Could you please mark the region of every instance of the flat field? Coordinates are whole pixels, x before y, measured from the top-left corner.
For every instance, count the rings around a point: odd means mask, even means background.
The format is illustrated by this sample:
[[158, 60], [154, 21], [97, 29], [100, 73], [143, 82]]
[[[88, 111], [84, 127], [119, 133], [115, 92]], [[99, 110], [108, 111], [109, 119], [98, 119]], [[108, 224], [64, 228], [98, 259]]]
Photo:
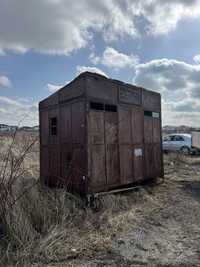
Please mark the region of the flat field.
[[[0, 244], [1, 252], [1, 266], [68, 267], [111, 267], [140, 266], [185, 267], [200, 266], [200, 157], [190, 157], [173, 154], [164, 156], [165, 180], [158, 179], [157, 183], [148, 184], [130, 192], [107, 195], [100, 198], [99, 202], [101, 207], [95, 211], [85, 206], [81, 199], [68, 193], [61, 189], [53, 190], [41, 188], [37, 181], [39, 174], [39, 146], [38, 141], [24, 160], [23, 174], [13, 185], [12, 194], [20, 197], [13, 205], [11, 209], [6, 209], [5, 217], [0, 226], [1, 240]], [[1, 153], [5, 152], [11, 139], [1, 135]], [[18, 144], [23, 143], [25, 138], [18, 137]], [[21, 196], [21, 192], [25, 193]]]

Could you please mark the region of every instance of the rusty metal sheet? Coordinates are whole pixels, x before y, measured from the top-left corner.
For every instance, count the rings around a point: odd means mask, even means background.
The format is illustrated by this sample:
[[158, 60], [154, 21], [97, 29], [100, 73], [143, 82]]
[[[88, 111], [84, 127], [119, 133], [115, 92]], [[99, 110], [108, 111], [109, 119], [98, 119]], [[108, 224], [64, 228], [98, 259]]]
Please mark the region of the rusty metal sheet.
[[119, 101], [125, 103], [130, 104], [141, 105], [141, 89], [137, 87], [124, 84], [119, 87]]
[[92, 145], [91, 147], [90, 145], [91, 161], [91, 176], [89, 181], [90, 185], [90, 188], [95, 191], [98, 190], [96, 191], [104, 190], [106, 187], [106, 180], [105, 153], [105, 146], [103, 145]]
[[145, 144], [145, 179], [152, 178], [154, 177], [155, 169], [153, 168], [155, 168], [154, 151], [154, 145], [152, 144]]
[[143, 143], [143, 136], [144, 131], [143, 127], [144, 123], [143, 118], [143, 112], [142, 108], [138, 107], [133, 107], [132, 110], [132, 140], [133, 144], [139, 144]]
[[152, 143], [153, 141], [153, 118], [149, 116], [144, 116], [144, 143], [147, 144]]
[[71, 116], [71, 105], [65, 105], [60, 107], [60, 125], [59, 123], [60, 129], [60, 135], [61, 143], [66, 143], [71, 142], [72, 138], [72, 130], [71, 123], [72, 125]]
[[118, 118], [119, 124], [119, 143], [122, 144], [130, 144], [132, 143], [131, 136], [131, 111], [130, 109], [126, 109], [123, 107], [119, 107], [118, 111], [118, 115], [119, 119]]
[[120, 174], [121, 184], [123, 185], [128, 184], [133, 182], [133, 156], [132, 147], [129, 145], [120, 145], [119, 149], [120, 163]]
[[118, 88], [117, 84], [113, 82], [105, 77], [97, 75], [93, 74], [95, 75], [89, 75], [86, 78], [87, 97], [90, 98], [100, 99], [103, 100], [108, 101], [111, 103], [116, 103], [118, 100]]
[[144, 174], [143, 172], [144, 168], [143, 165], [144, 167], [144, 162], [143, 160], [144, 156], [144, 152], [143, 147], [139, 146], [135, 146], [133, 150], [133, 158], [134, 174], [134, 182], [139, 181], [141, 181], [143, 178]]
[[153, 118], [153, 142], [156, 143], [160, 143], [161, 141], [161, 126], [160, 119], [158, 118]]
[[88, 142], [91, 144], [104, 144], [104, 113], [99, 111], [90, 111], [88, 115]]
[[51, 107], [58, 105], [59, 101], [58, 95], [59, 94], [55, 93], [45, 99], [39, 103], [39, 108], [42, 109], [48, 108]]
[[40, 113], [40, 120], [41, 122], [40, 129], [41, 145], [47, 145], [49, 140], [49, 125], [48, 110], [41, 110]]
[[76, 102], [72, 104], [72, 142], [78, 144], [84, 144], [86, 139], [85, 138], [86, 128], [85, 121], [85, 103], [83, 102]]
[[106, 165], [107, 183], [108, 187], [117, 186], [121, 185], [120, 184], [119, 167], [119, 158], [118, 145], [116, 144], [107, 144], [106, 149]]
[[86, 176], [87, 178], [86, 159], [86, 154], [85, 147], [79, 146], [75, 146], [77, 147], [73, 147], [72, 162], [72, 166], [73, 176], [72, 174], [73, 179], [72, 184], [73, 182], [73, 190], [77, 191], [81, 193], [86, 193], [87, 189], [87, 183]]
[[53, 185], [57, 185], [60, 184], [60, 181], [58, 177], [60, 177], [60, 154], [59, 147], [56, 145], [52, 145], [50, 146], [48, 151], [49, 155], [49, 184], [53, 186]]
[[57, 93], [59, 96], [59, 102], [62, 103], [70, 100], [73, 99], [84, 96], [85, 94], [85, 87], [86, 89], [85, 78], [83, 77], [78, 77], [80, 78], [76, 79], [67, 85], [57, 92]]
[[155, 92], [144, 89], [142, 91], [142, 96], [143, 102], [142, 104], [144, 109], [147, 110], [151, 111], [160, 112], [161, 108], [161, 98], [160, 94]]
[[105, 112], [105, 140], [106, 144], [114, 144], [118, 142], [118, 116], [117, 112]]
[[72, 152], [72, 144], [70, 143], [62, 143], [60, 150], [61, 152], [61, 176], [64, 181], [65, 185], [66, 184], [70, 183], [71, 174], [69, 173], [69, 169], [70, 165], [72, 162], [73, 153]]
[[43, 183], [46, 183], [47, 179], [48, 181], [49, 173], [49, 158], [48, 147], [46, 146], [41, 146], [40, 155], [40, 173], [41, 179]]

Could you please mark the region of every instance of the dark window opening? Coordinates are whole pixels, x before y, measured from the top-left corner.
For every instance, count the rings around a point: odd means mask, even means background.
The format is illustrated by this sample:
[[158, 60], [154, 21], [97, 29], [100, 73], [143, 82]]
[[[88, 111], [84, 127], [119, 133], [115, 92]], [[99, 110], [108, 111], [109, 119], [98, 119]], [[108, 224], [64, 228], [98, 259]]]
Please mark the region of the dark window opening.
[[117, 112], [117, 106], [115, 105], [106, 104], [105, 107], [105, 111], [113, 112]]
[[91, 109], [100, 110], [104, 110], [104, 105], [102, 103], [94, 102], [90, 102], [90, 107]]
[[53, 135], [57, 135], [57, 119], [58, 118], [54, 117], [50, 119], [50, 134]]
[[150, 111], [144, 111], [144, 116], [147, 116], [152, 117], [152, 112]]

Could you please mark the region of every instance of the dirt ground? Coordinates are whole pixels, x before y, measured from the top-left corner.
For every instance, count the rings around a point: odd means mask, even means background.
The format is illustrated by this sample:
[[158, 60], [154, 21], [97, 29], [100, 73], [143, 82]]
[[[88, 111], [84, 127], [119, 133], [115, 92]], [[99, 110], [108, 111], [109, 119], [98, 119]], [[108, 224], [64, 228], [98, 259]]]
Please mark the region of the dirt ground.
[[[181, 157], [174, 155], [169, 155], [165, 157], [165, 178], [164, 182], [160, 181], [157, 185], [149, 185], [141, 188], [137, 191], [126, 193], [120, 196], [115, 196], [113, 201], [112, 196], [102, 199], [104, 202], [104, 209], [90, 216], [95, 216], [97, 226], [96, 231], [102, 235], [102, 239], [106, 239], [98, 247], [95, 243], [83, 250], [80, 248], [82, 236], [76, 241], [71, 243], [71, 256], [68, 261], [45, 265], [51, 267], [71, 266], [78, 267], [99, 267], [152, 266], [189, 267], [196, 266], [200, 266], [200, 158]], [[95, 242], [99, 243], [99, 239]], [[110, 213], [107, 212], [110, 208]]]

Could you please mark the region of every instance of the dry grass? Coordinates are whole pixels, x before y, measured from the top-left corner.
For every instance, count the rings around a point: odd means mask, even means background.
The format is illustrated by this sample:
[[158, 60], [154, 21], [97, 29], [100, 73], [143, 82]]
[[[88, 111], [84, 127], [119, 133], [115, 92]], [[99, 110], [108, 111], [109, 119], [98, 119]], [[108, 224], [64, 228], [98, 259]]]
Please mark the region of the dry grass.
[[[166, 234], [160, 242], [160, 234], [165, 234], [163, 227], [160, 232], [158, 230], [159, 224], [171, 224], [170, 220], [162, 222], [163, 218], [170, 218], [172, 222], [172, 229], [176, 230], [176, 219], [179, 227], [183, 224], [188, 225], [188, 221], [184, 221], [184, 218], [188, 218], [191, 222], [193, 219], [193, 228], [196, 229], [194, 217], [199, 218], [195, 213], [197, 209], [193, 202], [188, 198], [174, 182], [188, 177], [188, 166], [199, 166], [199, 159], [172, 154], [165, 157], [166, 174], [166, 182], [159, 186], [150, 186], [144, 189], [142, 187], [136, 191], [122, 194], [104, 196], [100, 198], [101, 204], [101, 210], [96, 212], [85, 206], [81, 199], [72, 195], [61, 189], [53, 190], [46, 188], [42, 188], [35, 177], [38, 177], [38, 143], [36, 143], [21, 165], [24, 174], [12, 184], [12, 196], [18, 199], [11, 208], [7, 207], [5, 211], [5, 220], [1, 221], [0, 230], [1, 237], [0, 242], [1, 256], [0, 266], [40, 267], [47, 266], [66, 267], [85, 266], [78, 263], [82, 262], [93, 261], [93, 259], [107, 255], [108, 258], [112, 256], [116, 259], [115, 248], [113, 248], [113, 242], [125, 242], [120, 238], [128, 235], [128, 242], [131, 243], [130, 236], [134, 234], [136, 235], [137, 242], [140, 242], [147, 232], [147, 237], [153, 231], [157, 237], [156, 241], [161, 247], [163, 251], [166, 250], [166, 257], [169, 244], [176, 246], [176, 242], [170, 236], [170, 231], [166, 230]], [[13, 150], [21, 153], [25, 137], [17, 136], [16, 143]], [[11, 143], [11, 139], [3, 137], [0, 141], [2, 145], [1, 153], [6, 152]], [[130, 263], [122, 264], [119, 261], [117, 265], [98, 265], [101, 266], [131, 266]], [[193, 178], [198, 176], [195, 167], [189, 174], [193, 174]], [[189, 215], [185, 214], [185, 208], [188, 204]], [[122, 249], [122, 255], [131, 248]], [[153, 237], [145, 243], [151, 242], [154, 238]], [[179, 210], [174, 209], [175, 203]], [[98, 266], [96, 265], [84, 265], [87, 266]], [[152, 246], [155, 251], [154, 243]]]

